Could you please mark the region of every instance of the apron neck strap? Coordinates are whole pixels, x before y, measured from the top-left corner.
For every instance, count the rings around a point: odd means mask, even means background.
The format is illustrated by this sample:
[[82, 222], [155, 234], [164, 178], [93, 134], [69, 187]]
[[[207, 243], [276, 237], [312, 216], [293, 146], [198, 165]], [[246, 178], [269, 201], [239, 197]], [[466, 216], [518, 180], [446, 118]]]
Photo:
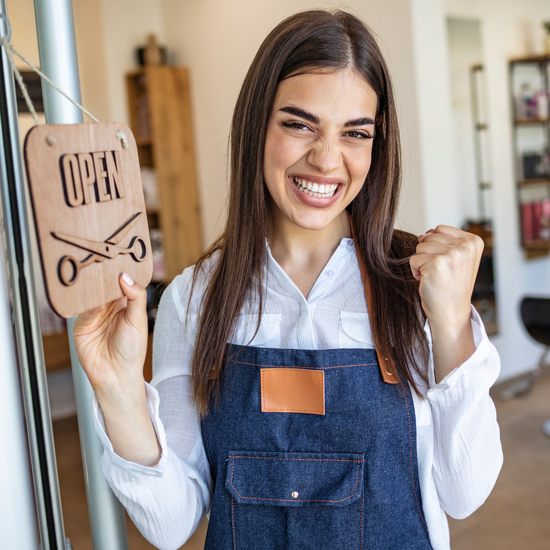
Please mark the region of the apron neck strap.
[[390, 384], [396, 384], [400, 382], [395, 367], [393, 359], [389, 350], [383, 353], [380, 348], [377, 335], [373, 326], [373, 317], [372, 313], [374, 312], [371, 287], [364, 261], [360, 250], [357, 245], [357, 241], [351, 217], [348, 211], [348, 218], [350, 226], [351, 237], [354, 241], [356, 254], [361, 274], [369, 317], [369, 321], [374, 342], [381, 375], [384, 382]]

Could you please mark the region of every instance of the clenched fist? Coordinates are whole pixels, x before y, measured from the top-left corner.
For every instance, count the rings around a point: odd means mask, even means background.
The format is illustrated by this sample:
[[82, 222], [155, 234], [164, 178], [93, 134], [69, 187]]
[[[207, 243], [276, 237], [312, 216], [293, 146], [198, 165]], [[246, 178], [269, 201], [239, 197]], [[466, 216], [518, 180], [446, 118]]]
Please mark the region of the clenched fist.
[[446, 374], [466, 360], [475, 350], [470, 322], [471, 314], [471, 298], [484, 246], [482, 239], [475, 235], [450, 226], [440, 225], [419, 237], [419, 243], [416, 248], [416, 254], [411, 257], [410, 264], [413, 275], [420, 283], [419, 289], [422, 306], [430, 324], [434, 348], [434, 361], [436, 369], [436, 379], [441, 380]]

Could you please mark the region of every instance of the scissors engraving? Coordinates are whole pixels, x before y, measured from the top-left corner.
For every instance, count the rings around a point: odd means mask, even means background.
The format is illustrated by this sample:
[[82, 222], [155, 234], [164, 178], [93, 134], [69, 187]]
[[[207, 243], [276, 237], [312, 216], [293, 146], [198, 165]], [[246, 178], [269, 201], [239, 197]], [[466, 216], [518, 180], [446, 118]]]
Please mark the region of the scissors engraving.
[[128, 247], [122, 247], [118, 245], [136, 223], [142, 212], [137, 212], [130, 217], [120, 226], [116, 229], [114, 233], [103, 242], [93, 241], [78, 237], [71, 236], [56, 232], [51, 233], [53, 237], [89, 252], [91, 253], [81, 261], [76, 260], [73, 256], [66, 255], [61, 258], [58, 265], [58, 275], [62, 283], [66, 286], [70, 286], [76, 283], [81, 269], [95, 262], [102, 262], [108, 259], [112, 259], [121, 254], [130, 254], [134, 261], [139, 262], [143, 261], [147, 254], [147, 250], [145, 242], [141, 237], [135, 236], [131, 239]]

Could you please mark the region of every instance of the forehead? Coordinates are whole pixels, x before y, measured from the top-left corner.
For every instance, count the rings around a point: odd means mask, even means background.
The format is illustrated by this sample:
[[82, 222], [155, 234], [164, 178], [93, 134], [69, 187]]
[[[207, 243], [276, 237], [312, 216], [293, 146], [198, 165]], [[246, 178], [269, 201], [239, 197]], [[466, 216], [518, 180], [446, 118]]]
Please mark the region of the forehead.
[[375, 91], [365, 79], [353, 69], [347, 68], [339, 70], [326, 70], [318, 69], [288, 77], [279, 83], [274, 103], [274, 114], [281, 108], [287, 105], [298, 106], [322, 117], [323, 113], [341, 114], [350, 118], [357, 118], [368, 115], [374, 117], [378, 103]]

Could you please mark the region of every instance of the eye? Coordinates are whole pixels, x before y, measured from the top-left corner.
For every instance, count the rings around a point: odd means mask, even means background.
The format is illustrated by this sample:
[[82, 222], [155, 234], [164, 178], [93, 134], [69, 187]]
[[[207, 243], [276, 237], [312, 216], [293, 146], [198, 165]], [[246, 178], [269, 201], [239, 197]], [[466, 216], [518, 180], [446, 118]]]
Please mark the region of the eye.
[[302, 122], [296, 121], [286, 121], [281, 123], [285, 127], [300, 130], [310, 130], [309, 126], [308, 126]]
[[366, 132], [355, 130], [353, 130], [348, 132], [344, 135], [351, 137], [351, 138], [364, 139], [371, 139], [374, 137], [372, 136]]

